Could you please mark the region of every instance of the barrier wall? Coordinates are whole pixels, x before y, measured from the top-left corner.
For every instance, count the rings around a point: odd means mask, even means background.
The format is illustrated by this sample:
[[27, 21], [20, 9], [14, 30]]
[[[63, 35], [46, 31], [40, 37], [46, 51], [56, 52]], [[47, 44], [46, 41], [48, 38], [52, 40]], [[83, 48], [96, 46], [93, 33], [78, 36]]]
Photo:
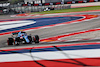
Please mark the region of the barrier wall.
[[29, 6], [26, 4], [23, 5], [23, 6], [15, 4], [16, 5], [10, 5], [3, 8], [5, 8], [9, 11], [3, 12], [4, 11], [0, 12], [0, 14], [6, 14], [19, 13], [25, 13], [34, 12], [38, 12], [45, 11], [54, 10], [67, 9], [71, 8], [71, 5], [69, 5], [57, 3], [55, 3], [60, 5], [51, 5], [48, 3], [44, 4], [46, 5], [38, 6], [38, 4], [34, 4], [34, 6]]
[[[72, 0], [74, 1], [68, 0], [70, 1], [62, 2], [49, 3], [37, 4], [18, 4], [20, 5], [16, 4], [7, 6], [5, 7], [10, 11], [6, 11], [6, 15], [7, 13], [11, 14], [12, 12], [12, 14], [17, 13], [22, 13], [35, 12], [40, 12], [45, 10], [43, 9], [50, 7], [52, 9], [53, 7], [54, 10], [67, 9], [71, 8], [71, 5], [68, 4], [81, 3], [95, 2], [99, 2], [100, 0]], [[4, 14], [4, 12], [2, 11], [0, 11], [0, 14]]]
[[[67, 0], [63, 2], [58, 2], [48, 3], [36, 4], [31, 4], [32, 7], [33, 6], [39, 6], [44, 5], [45, 6], [49, 5], [53, 5], [66, 4], [71, 4], [78, 3], [82, 3], [95, 2], [99, 2], [100, 0], [68, 0], [70, 1]], [[29, 6], [30, 4], [22, 4], [22, 6]]]

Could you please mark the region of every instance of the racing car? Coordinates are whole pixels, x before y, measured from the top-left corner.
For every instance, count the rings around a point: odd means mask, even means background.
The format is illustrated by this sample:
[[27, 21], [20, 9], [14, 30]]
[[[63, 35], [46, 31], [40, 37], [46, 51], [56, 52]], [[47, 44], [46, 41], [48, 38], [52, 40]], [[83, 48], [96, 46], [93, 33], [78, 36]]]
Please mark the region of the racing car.
[[[32, 36], [31, 34], [29, 35], [28, 36], [26, 32], [23, 32], [14, 32], [16, 33], [12, 33], [12, 37], [9, 37], [7, 41], [8, 45], [14, 45], [27, 44], [31, 44], [32, 42], [39, 43], [39, 36], [37, 35]], [[19, 35], [19, 33], [21, 34], [21, 36], [17, 36]]]
[[43, 11], [45, 11], [56, 10], [52, 7], [46, 7], [46, 9], [45, 7]]

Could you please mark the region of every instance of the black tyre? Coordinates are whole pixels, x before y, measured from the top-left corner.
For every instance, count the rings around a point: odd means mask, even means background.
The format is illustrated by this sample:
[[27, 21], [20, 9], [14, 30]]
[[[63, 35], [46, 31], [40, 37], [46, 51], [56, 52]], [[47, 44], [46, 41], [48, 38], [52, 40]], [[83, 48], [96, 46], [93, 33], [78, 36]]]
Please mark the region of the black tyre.
[[8, 41], [8, 45], [13, 45], [14, 41], [14, 39], [12, 38], [8, 38], [7, 43]]
[[33, 42], [38, 43], [39, 43], [39, 36], [37, 35], [35, 35], [34, 39], [35, 37], [35, 41]]
[[32, 43], [32, 37], [30, 36], [28, 36], [28, 38], [30, 42], [28, 43]]
[[20, 45], [20, 38], [18, 36], [15, 40], [15, 42], [18, 42], [14, 45]]
[[15, 40], [15, 41], [20, 42], [20, 37], [17, 37]]

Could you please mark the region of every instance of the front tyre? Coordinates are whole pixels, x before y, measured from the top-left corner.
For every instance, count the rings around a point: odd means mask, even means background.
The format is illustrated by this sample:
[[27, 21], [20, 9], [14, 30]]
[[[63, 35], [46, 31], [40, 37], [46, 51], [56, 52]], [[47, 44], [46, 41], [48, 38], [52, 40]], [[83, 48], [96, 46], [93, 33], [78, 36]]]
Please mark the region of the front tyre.
[[20, 45], [20, 37], [18, 37], [15, 39], [16, 45], [15, 43], [16, 46]]
[[32, 41], [32, 37], [30, 36], [28, 36], [29, 42], [31, 45]]
[[39, 37], [40, 36], [36, 35], [34, 36], [35, 40], [34, 42], [37, 43], [39, 43]]

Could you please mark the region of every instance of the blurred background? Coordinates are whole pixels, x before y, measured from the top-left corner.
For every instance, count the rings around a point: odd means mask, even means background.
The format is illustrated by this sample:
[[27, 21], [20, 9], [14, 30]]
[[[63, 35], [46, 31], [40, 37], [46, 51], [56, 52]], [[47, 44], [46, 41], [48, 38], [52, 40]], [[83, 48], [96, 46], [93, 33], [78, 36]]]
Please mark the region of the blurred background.
[[0, 0], [0, 14], [18, 14], [25, 13], [36, 12], [47, 11], [54, 10], [69, 9], [71, 8], [71, 4], [80, 3], [95, 2], [96, 2], [100, 1], [100, 0]]

